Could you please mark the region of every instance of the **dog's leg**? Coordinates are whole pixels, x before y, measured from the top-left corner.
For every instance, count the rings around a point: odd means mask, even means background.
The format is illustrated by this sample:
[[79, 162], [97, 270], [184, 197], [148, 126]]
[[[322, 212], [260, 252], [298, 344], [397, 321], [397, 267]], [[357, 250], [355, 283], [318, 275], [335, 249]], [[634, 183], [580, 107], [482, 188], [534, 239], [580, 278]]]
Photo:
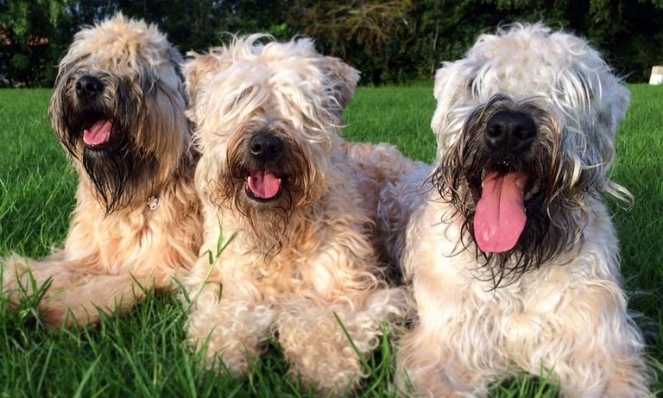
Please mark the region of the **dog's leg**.
[[408, 236], [409, 246], [416, 249], [406, 254], [404, 266], [411, 271], [416, 270], [412, 282], [418, 317], [414, 328], [401, 338], [397, 352], [397, 366], [396, 383], [402, 394], [407, 395], [438, 397], [483, 397], [487, 395], [487, 386], [501, 372], [505, 370], [505, 359], [498, 354], [497, 339], [489, 333], [480, 333], [485, 329], [473, 317], [482, 312], [478, 306], [466, 304], [476, 302], [463, 276], [456, 272], [454, 258], [441, 257], [436, 250], [439, 246], [438, 230], [416, 230], [420, 233]]
[[294, 299], [286, 302], [277, 322], [280, 343], [289, 362], [294, 377], [300, 377], [304, 383], [318, 388], [327, 395], [341, 394], [356, 386], [367, 370], [362, 368], [362, 360], [378, 346], [382, 332], [381, 327], [403, 311], [403, 292], [398, 289], [385, 289], [374, 293], [362, 303], [327, 305], [307, 299]]
[[[278, 322], [279, 341], [286, 357], [291, 365], [291, 372], [295, 378], [300, 377], [305, 384], [318, 388], [327, 395], [336, 395], [348, 390], [358, 383], [363, 372], [359, 356], [365, 354], [370, 348], [366, 344], [375, 345], [377, 341], [378, 326], [374, 324], [376, 340], [358, 341], [367, 336], [358, 336], [358, 332], [365, 333], [369, 331], [357, 330], [357, 326], [346, 317], [347, 309], [336, 312], [343, 326], [335, 318], [333, 309], [322, 307], [315, 303], [303, 299], [290, 302], [285, 305], [284, 313], [280, 315]], [[359, 353], [355, 352], [348, 338], [343, 332], [344, 326], [357, 346]]]
[[[580, 397], [644, 398], [653, 396], [648, 388], [649, 378], [643, 358], [636, 342], [639, 338], [633, 332], [621, 329], [619, 338], [625, 339], [620, 342], [614, 341], [605, 345], [587, 342], [586, 348], [576, 347], [574, 352], [564, 361], [550, 366], [552, 370], [559, 380], [562, 396], [571, 398]], [[612, 332], [605, 329], [593, 329], [598, 337], [602, 333], [608, 333]], [[575, 343], [568, 341], [564, 344], [570, 345]]]
[[130, 308], [145, 295], [145, 291], [154, 286], [151, 277], [138, 277], [125, 272], [115, 275], [106, 274], [95, 268], [94, 259], [66, 260], [64, 252], [60, 251], [41, 261], [36, 261], [16, 256], [3, 260], [5, 267], [3, 274], [3, 289], [14, 304], [18, 303], [24, 295], [34, 294], [42, 287], [49, 286], [38, 306], [44, 321], [50, 326], [62, 326], [75, 323], [82, 325], [99, 321], [99, 309], [107, 312]]
[[40, 311], [43, 315], [46, 322], [51, 326], [64, 326], [74, 324], [84, 325], [97, 322], [100, 317], [100, 311], [108, 313], [117, 311], [123, 312], [132, 308], [136, 303], [144, 298], [147, 291], [154, 286], [150, 276], [140, 278], [130, 274], [123, 273], [116, 275], [95, 275], [87, 280], [86, 283], [64, 289], [62, 293], [56, 296], [48, 294], [40, 306]]
[[221, 284], [212, 282], [205, 282], [197, 288], [190, 289], [189, 294], [192, 302], [187, 329], [188, 339], [193, 346], [204, 352], [206, 357], [211, 363], [217, 359], [222, 359], [226, 367], [235, 374], [245, 374], [248, 370], [250, 361], [258, 357], [263, 343], [270, 337], [270, 327], [273, 322], [274, 312], [268, 305], [260, 304], [254, 301], [221, 298]]
[[[617, 284], [609, 281], [601, 281], [601, 283], [583, 284], [565, 294], [563, 305], [541, 324], [548, 325], [552, 328], [542, 333], [532, 333], [531, 341], [521, 339], [512, 342], [520, 347], [532, 347], [528, 357], [529, 364], [526, 369], [536, 375], [549, 368], [558, 379], [563, 397], [603, 397], [638, 398], [652, 396], [648, 389], [649, 376], [643, 355], [643, 339], [638, 329], [626, 312], [626, 301], [621, 290]], [[533, 331], [538, 330], [534, 326], [529, 328]]]
[[471, 370], [463, 366], [462, 362], [453, 354], [453, 349], [449, 349], [450, 343], [443, 338], [441, 333], [432, 333], [428, 331], [421, 325], [417, 325], [414, 329], [405, 334], [400, 340], [397, 358], [396, 384], [399, 391], [407, 396], [437, 397], [444, 398], [473, 396], [478, 397], [486, 396], [489, 377], [482, 377], [481, 372]]
[[17, 304], [24, 295], [30, 295], [34, 294], [48, 283], [49, 287], [48, 294], [52, 295], [60, 293], [85, 282], [85, 277], [90, 275], [94, 260], [88, 258], [76, 260], [67, 260], [65, 252], [61, 250], [42, 260], [38, 261], [23, 257], [13, 256], [0, 260], [3, 276], [3, 290], [13, 303]]
[[653, 397], [654, 395], [650, 392], [649, 387], [651, 375], [650, 375], [644, 360], [641, 354], [632, 352], [630, 353], [621, 352], [611, 356], [612, 366], [612, 370], [609, 375], [606, 386], [606, 396], [617, 397]]

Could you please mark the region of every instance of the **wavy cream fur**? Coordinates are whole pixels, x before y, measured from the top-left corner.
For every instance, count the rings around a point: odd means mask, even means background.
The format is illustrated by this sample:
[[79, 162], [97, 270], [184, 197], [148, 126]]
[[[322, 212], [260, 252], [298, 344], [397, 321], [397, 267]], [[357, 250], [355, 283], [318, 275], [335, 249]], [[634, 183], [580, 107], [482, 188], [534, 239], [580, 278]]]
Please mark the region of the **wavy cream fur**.
[[[239, 373], [246, 372], [250, 360], [258, 356], [270, 336], [277, 335], [294, 376], [300, 376], [305, 383], [329, 395], [341, 394], [357, 386], [364, 373], [360, 360], [334, 314], [339, 317], [363, 358], [377, 347], [381, 330], [380, 325], [401, 314], [403, 296], [400, 289], [388, 288], [374, 248], [374, 223], [379, 187], [389, 179], [395, 179], [413, 166], [392, 147], [346, 144], [339, 135], [342, 122], [341, 113], [354, 92], [359, 73], [339, 60], [317, 54], [311, 40], [302, 38], [286, 42], [259, 43], [265, 37], [254, 35], [236, 39], [228, 46], [215, 49], [204, 55], [196, 55], [187, 63], [185, 71], [192, 104], [189, 115], [196, 124], [196, 139], [202, 153], [196, 174], [196, 185], [203, 203], [205, 223], [204, 243], [200, 253], [215, 252], [220, 239], [233, 237], [224, 251], [210, 263], [208, 255], [202, 255], [187, 283], [189, 296], [194, 300], [187, 329], [188, 340], [199, 349], [205, 347], [210, 361], [220, 357], [230, 369]], [[304, 180], [302, 194], [294, 198], [283, 226], [268, 210], [239, 211], [236, 204], [247, 200], [242, 188], [229, 198], [220, 176], [228, 174], [229, 160], [241, 154], [236, 144], [254, 132], [266, 129], [277, 132], [293, 146], [299, 147], [304, 164], [288, 161], [302, 173], [306, 169], [310, 178]]]
[[[418, 396], [445, 397], [486, 396], [489, 384], [521, 372], [549, 376], [559, 381], [562, 395], [566, 397], [647, 397], [649, 374], [645, 365], [642, 335], [629, 314], [619, 269], [619, 244], [608, 211], [599, 194], [586, 194], [577, 208], [568, 208], [566, 217], [573, 217], [582, 209], [586, 218], [574, 244], [557, 257], [528, 271], [513, 283], [493, 289], [492, 283], [477, 278], [478, 263], [472, 246], [464, 249], [459, 245], [461, 220], [448, 218], [455, 211], [428, 182], [432, 168], [423, 167], [397, 184], [389, 186], [383, 191], [380, 213], [391, 235], [391, 255], [400, 262], [412, 286], [419, 316], [412, 330], [403, 337], [398, 354], [398, 374], [400, 386]], [[533, 101], [552, 116], [557, 126], [545, 134], [562, 134], [558, 156], [568, 160], [557, 172], [561, 177], [556, 182], [573, 187], [581, 171], [594, 170], [590, 186], [593, 191], [619, 195], [625, 191], [610, 182], [608, 173], [614, 157], [614, 138], [629, 103], [629, 92], [596, 52], [582, 39], [538, 25], [517, 25], [493, 35], [483, 35], [461, 60], [446, 64], [437, 72], [434, 92], [438, 104], [431, 124], [438, 141], [438, 163], [444, 158], [461, 133], [463, 124], [471, 112], [498, 93], [518, 101]]]

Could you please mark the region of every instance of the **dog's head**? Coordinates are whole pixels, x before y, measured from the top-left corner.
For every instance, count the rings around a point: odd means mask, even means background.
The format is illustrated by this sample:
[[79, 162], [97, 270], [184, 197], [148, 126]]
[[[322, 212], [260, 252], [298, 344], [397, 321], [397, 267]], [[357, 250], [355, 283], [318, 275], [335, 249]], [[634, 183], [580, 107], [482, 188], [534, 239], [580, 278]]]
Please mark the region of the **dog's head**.
[[567, 33], [554, 32], [538, 24], [513, 26], [494, 35], [482, 35], [462, 60], [446, 64], [437, 72], [434, 91], [438, 104], [432, 123], [438, 142], [438, 165], [433, 180], [443, 199], [452, 204], [463, 225], [463, 246], [473, 242], [479, 258], [483, 258], [497, 286], [504, 280], [513, 280], [529, 269], [537, 266], [566, 250], [581, 239], [588, 212], [586, 198], [606, 192], [622, 198], [629, 193], [609, 180], [608, 172], [613, 162], [615, 134], [629, 104], [629, 92], [599, 55], [586, 41]]
[[120, 14], [97, 25], [83, 29], [76, 34], [73, 42], [60, 64], [50, 107], [50, 116], [55, 130], [63, 144], [89, 177], [108, 212], [127, 206], [134, 200], [144, 200], [172, 175], [191, 140], [185, 113], [186, 101], [183, 78], [180, 69], [181, 55], [154, 26], [126, 18]]
[[[332, 152], [339, 142], [338, 130], [342, 123], [341, 114], [353, 94], [358, 78], [356, 71], [336, 58], [323, 56], [317, 53], [311, 40], [303, 38], [281, 43], [277, 42], [258, 43], [265, 36], [253, 35], [245, 38], [237, 38], [228, 46], [212, 50], [209, 54], [193, 56], [185, 67], [187, 86], [192, 103], [189, 115], [196, 125], [196, 139], [203, 156], [200, 167], [206, 172], [207, 189], [220, 205], [230, 205], [237, 209], [254, 224], [279, 224], [282, 228], [292, 212], [313, 202], [327, 190], [326, 177]], [[276, 217], [279, 222], [265, 220], [269, 217]]]

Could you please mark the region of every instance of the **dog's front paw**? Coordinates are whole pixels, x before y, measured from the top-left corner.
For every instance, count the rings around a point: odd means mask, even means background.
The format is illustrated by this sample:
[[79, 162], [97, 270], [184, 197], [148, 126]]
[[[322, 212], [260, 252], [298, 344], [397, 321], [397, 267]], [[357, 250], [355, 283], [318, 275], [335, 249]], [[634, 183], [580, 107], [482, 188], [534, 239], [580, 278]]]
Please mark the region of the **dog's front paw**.
[[295, 378], [300, 378], [304, 384], [316, 389], [325, 396], [335, 396], [342, 395], [356, 387], [364, 374], [360, 358], [365, 353], [363, 345], [359, 340], [354, 345], [349, 339], [363, 338], [352, 325], [341, 324], [333, 315], [331, 310], [320, 309], [319, 311], [312, 311], [307, 314], [293, 312], [283, 316], [279, 321], [279, 339], [285, 355], [291, 366], [290, 373]]
[[219, 365], [231, 374], [236, 377], [245, 375], [249, 372], [250, 364], [258, 358], [259, 354], [257, 347], [250, 347], [243, 344], [238, 340], [227, 337], [223, 338], [212, 331], [212, 336], [204, 341], [192, 342], [192, 345], [196, 346], [199, 352], [203, 354], [206, 365], [212, 368]]

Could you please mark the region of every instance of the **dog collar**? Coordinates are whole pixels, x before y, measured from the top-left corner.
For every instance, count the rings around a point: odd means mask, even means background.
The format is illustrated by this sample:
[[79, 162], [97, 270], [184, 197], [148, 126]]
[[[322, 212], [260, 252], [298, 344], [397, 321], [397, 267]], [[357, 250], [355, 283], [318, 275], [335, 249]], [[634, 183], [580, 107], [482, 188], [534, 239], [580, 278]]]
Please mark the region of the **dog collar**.
[[157, 209], [159, 206], [159, 198], [156, 196], [150, 196], [148, 199], [147, 203], [147, 207], [151, 210], [153, 211]]

